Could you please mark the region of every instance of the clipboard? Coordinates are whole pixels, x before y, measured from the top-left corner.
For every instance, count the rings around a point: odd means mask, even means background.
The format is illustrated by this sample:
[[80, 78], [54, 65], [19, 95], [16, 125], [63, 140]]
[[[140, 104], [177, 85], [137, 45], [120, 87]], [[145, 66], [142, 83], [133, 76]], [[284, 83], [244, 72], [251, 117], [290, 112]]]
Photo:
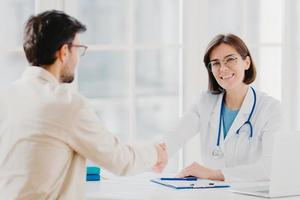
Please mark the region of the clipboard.
[[159, 178], [155, 179], [151, 179], [150, 181], [154, 183], [158, 184], [171, 188], [178, 190], [191, 189], [202, 189], [221, 188], [227, 188], [231, 186], [221, 181], [212, 181], [207, 179], [187, 180], [183, 180], [185, 179], [179, 180], [178, 178], [174, 178], [172, 181], [172, 178]]

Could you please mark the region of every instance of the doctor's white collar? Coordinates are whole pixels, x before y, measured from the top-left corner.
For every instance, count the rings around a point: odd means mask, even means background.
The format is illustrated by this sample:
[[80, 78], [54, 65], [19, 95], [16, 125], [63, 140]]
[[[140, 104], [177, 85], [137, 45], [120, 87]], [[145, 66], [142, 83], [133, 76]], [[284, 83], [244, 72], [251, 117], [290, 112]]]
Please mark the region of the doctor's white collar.
[[[242, 104], [239, 112], [244, 115], [248, 115], [251, 111], [252, 106], [254, 98], [252, 94], [252, 92], [250, 88], [250, 86], [249, 86], [245, 97]], [[215, 105], [219, 105], [214, 108], [216, 109], [213, 109], [212, 113], [219, 113], [220, 111], [220, 109], [219, 109], [221, 105], [222, 101], [222, 100], [224, 93], [221, 93], [218, 98], [217, 100], [217, 104]]]

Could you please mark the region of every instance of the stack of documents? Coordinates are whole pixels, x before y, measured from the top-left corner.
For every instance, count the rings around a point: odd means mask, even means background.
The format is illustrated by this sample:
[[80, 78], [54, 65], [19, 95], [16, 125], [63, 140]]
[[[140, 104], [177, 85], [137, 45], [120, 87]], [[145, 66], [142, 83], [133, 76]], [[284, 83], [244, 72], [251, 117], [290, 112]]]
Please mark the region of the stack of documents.
[[230, 187], [229, 185], [221, 181], [215, 181], [204, 179], [198, 179], [195, 177], [187, 177], [185, 178], [161, 178], [153, 179], [150, 181], [167, 187], [169, 187], [175, 189], [199, 189], [218, 188], [223, 188]]
[[88, 166], [86, 169], [87, 174], [86, 179], [86, 181], [99, 181], [100, 179], [100, 168], [96, 166]]

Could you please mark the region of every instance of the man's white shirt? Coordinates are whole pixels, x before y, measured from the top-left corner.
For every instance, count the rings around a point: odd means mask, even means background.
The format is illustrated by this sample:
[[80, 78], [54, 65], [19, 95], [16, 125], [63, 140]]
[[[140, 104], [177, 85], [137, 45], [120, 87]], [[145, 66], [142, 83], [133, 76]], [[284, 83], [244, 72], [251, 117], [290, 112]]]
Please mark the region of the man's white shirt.
[[104, 168], [120, 175], [133, 174], [148, 170], [156, 163], [157, 155], [154, 145], [140, 146], [133, 147], [121, 144], [101, 123], [88, 102], [83, 96], [64, 87], [52, 74], [40, 67], [27, 67], [21, 78], [12, 84], [8, 89], [1, 93], [0, 102], [0, 199], [84, 199], [85, 167], [86, 159], [90, 160]]

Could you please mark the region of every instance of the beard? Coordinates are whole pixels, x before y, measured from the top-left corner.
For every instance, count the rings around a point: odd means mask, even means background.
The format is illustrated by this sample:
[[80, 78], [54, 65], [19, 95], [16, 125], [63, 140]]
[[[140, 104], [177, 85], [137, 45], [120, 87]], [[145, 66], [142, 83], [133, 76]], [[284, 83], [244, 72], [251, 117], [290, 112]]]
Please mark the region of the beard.
[[71, 73], [66, 71], [62, 71], [60, 78], [60, 82], [63, 83], [72, 83], [74, 80], [74, 73]]

